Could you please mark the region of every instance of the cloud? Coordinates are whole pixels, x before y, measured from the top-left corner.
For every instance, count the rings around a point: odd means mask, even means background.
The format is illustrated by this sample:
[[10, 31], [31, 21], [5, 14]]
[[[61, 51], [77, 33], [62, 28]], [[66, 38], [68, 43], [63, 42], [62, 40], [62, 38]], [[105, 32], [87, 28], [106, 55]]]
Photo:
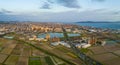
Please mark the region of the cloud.
[[0, 12], [0, 14], [3, 14], [3, 12]]
[[102, 8], [93, 10], [95, 12], [102, 12], [106, 10], [107, 9]]
[[41, 22], [39, 21], [44, 22], [42, 21], [47, 22], [70, 22], [85, 21], [116, 21], [120, 20], [120, 16], [119, 15], [109, 14], [113, 12], [114, 11], [106, 11], [108, 10], [104, 11], [103, 11], [99, 9], [95, 10], [90, 10], [80, 11], [82, 12], [78, 11], [73, 10], [75, 11], [58, 12], [51, 12], [53, 13], [49, 12], [35, 13], [38, 15], [31, 15], [31, 13], [25, 14], [14, 15], [6, 14], [0, 15], [0, 20], [5, 21], [37, 21]]
[[77, 0], [46, 0], [50, 3], [53, 4], [57, 4], [65, 7], [72, 8], [81, 8], [81, 6], [79, 5]]
[[50, 4], [46, 2], [45, 2], [42, 7], [39, 8], [42, 9], [51, 9], [50, 6]]
[[1, 11], [1, 13], [12, 13], [12, 11], [8, 11], [8, 10], [2, 8]]
[[107, 0], [105, 0], [91, 0], [94, 2], [103, 2]]
[[[12, 11], [7, 10], [2, 8], [1, 10], [0, 8], [0, 15], [1, 19], [0, 20], [3, 18], [4, 20], [4, 16], [6, 19], [8, 16], [16, 15], [16, 13]], [[6, 16], [7, 17], [5, 17], [5, 16]], [[9, 18], [10, 18], [11, 17], [9, 17]]]
[[120, 11], [116, 11], [116, 12], [111, 13], [114, 14], [116, 14], [114, 15], [120, 14]]

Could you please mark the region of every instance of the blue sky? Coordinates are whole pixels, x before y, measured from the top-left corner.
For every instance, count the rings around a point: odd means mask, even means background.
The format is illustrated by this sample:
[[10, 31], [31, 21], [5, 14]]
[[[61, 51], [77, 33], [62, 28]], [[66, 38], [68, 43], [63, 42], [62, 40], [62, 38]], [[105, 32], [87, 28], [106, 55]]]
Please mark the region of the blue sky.
[[86, 21], [120, 21], [120, 0], [0, 0], [0, 20], [3, 21], [32, 21], [49, 22], [69, 22]]

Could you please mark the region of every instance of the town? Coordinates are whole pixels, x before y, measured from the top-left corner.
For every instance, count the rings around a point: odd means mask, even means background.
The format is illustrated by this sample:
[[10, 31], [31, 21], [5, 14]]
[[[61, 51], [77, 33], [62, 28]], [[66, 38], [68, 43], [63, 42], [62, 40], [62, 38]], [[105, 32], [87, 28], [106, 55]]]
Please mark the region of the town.
[[[80, 57], [83, 60], [79, 59], [78, 55], [74, 51], [71, 46], [75, 46], [78, 50], [79, 51], [97, 62], [97, 61], [101, 63], [97, 65], [114, 65], [112, 64], [119, 65], [120, 63], [119, 64], [120, 56], [120, 30], [108, 29], [97, 28], [93, 27], [85, 26], [80, 26], [73, 24], [54, 23], [40, 22], [9, 22], [5, 23], [0, 23], [0, 37], [1, 35], [0, 42], [0, 64], [11, 65], [34, 65], [35, 63], [39, 63], [35, 65], [71, 65], [69, 64], [76, 65], [85, 65], [86, 58], [84, 61], [84, 58]], [[66, 39], [65, 35], [68, 35], [69, 40]], [[63, 27], [65, 30], [66, 34], [64, 34]], [[92, 63], [94, 62], [90, 62], [88, 63]], [[72, 45], [70, 44], [71, 42], [72, 44]]]

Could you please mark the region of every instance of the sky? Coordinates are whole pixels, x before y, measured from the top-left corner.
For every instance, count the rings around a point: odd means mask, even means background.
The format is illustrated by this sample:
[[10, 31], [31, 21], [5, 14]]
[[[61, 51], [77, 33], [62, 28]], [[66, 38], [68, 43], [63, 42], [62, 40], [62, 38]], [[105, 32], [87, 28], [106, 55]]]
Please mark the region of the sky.
[[29, 21], [46, 22], [71, 22], [88, 21], [120, 21], [120, 0], [0, 0], [0, 21]]

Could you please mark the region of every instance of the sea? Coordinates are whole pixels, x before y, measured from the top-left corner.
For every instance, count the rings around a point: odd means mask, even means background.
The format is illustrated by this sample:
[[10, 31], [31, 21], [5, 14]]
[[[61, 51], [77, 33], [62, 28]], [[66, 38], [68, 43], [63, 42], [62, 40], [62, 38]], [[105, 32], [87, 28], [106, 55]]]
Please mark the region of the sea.
[[111, 29], [119, 29], [120, 31], [120, 22], [83, 22], [75, 23], [77, 22], [73, 23], [68, 23], [71, 24], [75, 24], [81, 26], [88, 26], [98, 28]]

